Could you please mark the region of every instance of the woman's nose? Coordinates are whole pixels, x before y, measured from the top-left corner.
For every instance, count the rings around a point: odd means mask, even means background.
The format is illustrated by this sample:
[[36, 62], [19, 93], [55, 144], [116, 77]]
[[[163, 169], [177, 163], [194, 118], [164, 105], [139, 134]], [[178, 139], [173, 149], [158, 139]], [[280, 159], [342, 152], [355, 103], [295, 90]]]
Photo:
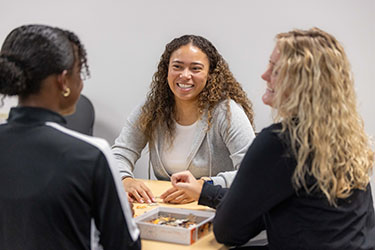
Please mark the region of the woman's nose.
[[189, 69], [184, 69], [186, 70], [183, 70], [182, 74], [179, 76], [189, 78], [191, 77], [191, 73]]
[[271, 71], [272, 70], [268, 67], [266, 71], [261, 75], [261, 78], [266, 81], [270, 81]]

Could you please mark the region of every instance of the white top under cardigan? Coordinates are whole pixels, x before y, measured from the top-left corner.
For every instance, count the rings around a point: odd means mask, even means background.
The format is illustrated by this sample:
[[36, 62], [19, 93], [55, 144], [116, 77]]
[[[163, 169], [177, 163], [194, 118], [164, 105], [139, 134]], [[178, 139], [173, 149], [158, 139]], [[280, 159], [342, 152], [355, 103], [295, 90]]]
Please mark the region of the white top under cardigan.
[[171, 145], [167, 147], [164, 147], [164, 149], [161, 153], [161, 159], [166, 171], [170, 174], [186, 170], [188, 162], [187, 163], [189, 153], [191, 150], [193, 143], [194, 137], [197, 132], [197, 121], [190, 125], [181, 125], [175, 122], [175, 133], [174, 138]]
[[[202, 118], [198, 120], [197, 127], [197, 132], [193, 140], [193, 144], [188, 155], [186, 170], [188, 170], [197, 178], [205, 176], [211, 177], [214, 183], [223, 187], [229, 187], [233, 180], [237, 170], [249, 146], [255, 137], [253, 129], [246, 115], [241, 106], [232, 100], [230, 100], [230, 125], [226, 117], [227, 101], [223, 101], [217, 105], [213, 112], [211, 124], [211, 128], [207, 131], [207, 111], [203, 114]], [[112, 147], [122, 178], [129, 176], [133, 176], [133, 171], [135, 163], [140, 157], [142, 151], [148, 142], [143, 134], [139, 129], [136, 124], [141, 111], [140, 105], [128, 118], [120, 134]], [[157, 179], [162, 180], [170, 180], [170, 175], [166, 170], [162, 162], [160, 152], [163, 151], [165, 141], [163, 128], [158, 127], [155, 135], [155, 139], [153, 143], [149, 144], [149, 153], [150, 161]]]

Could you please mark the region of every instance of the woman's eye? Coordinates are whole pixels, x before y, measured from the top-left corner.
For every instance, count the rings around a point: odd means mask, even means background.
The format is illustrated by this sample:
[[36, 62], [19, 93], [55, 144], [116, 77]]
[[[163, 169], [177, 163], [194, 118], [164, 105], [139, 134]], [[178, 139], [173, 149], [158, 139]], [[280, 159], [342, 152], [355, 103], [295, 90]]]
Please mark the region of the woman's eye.
[[192, 70], [195, 71], [199, 71], [203, 69], [199, 67], [198, 67], [193, 67]]
[[279, 69], [275, 67], [277, 66], [273, 65], [270, 67], [272, 67], [271, 70], [272, 74], [271, 72], [272, 76], [277, 76], [279, 73]]

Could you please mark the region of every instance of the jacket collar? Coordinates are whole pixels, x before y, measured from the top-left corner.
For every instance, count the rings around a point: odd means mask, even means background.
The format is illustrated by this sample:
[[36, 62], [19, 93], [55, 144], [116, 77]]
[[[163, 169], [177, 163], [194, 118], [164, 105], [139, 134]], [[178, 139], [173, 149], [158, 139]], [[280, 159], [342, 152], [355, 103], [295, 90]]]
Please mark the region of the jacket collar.
[[53, 111], [47, 109], [34, 107], [15, 107], [10, 110], [10, 111], [8, 119], [8, 123], [16, 123], [31, 124], [36, 123], [55, 122], [61, 124], [66, 124], [66, 121], [64, 117], [57, 113]]

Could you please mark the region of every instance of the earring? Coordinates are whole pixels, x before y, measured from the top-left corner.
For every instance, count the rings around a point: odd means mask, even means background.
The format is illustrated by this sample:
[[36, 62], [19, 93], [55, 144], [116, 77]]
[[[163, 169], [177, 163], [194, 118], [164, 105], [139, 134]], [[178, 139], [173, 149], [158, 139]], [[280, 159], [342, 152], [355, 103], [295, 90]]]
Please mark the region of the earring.
[[62, 94], [64, 97], [68, 97], [69, 96], [71, 91], [70, 92], [70, 88], [66, 88], [62, 93]]

